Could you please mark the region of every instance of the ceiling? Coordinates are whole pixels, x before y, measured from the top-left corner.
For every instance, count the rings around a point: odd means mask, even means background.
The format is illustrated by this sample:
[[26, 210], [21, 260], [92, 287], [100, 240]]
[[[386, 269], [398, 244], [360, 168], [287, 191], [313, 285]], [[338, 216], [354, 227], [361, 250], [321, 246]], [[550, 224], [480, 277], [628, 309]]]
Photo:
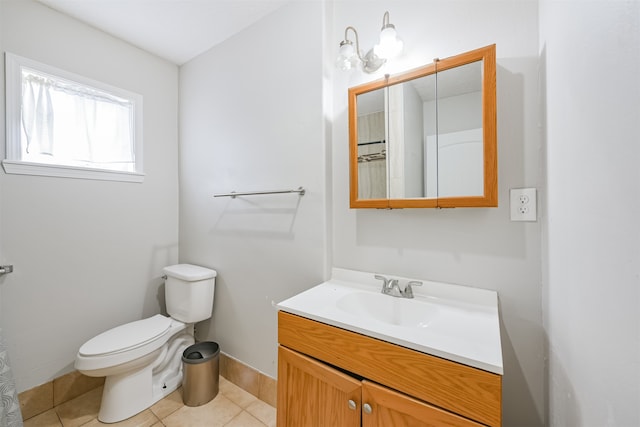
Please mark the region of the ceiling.
[[291, 0], [37, 0], [41, 3], [172, 62], [181, 65], [254, 23]]

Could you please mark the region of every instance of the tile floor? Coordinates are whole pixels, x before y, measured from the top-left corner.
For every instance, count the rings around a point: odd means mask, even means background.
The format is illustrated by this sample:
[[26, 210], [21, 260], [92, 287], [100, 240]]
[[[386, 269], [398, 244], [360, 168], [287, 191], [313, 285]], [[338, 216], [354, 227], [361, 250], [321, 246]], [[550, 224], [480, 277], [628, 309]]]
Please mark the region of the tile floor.
[[92, 427], [102, 425], [122, 427], [263, 427], [276, 427], [276, 409], [220, 376], [219, 392], [215, 399], [204, 405], [196, 407], [188, 407], [183, 404], [181, 389], [175, 391], [143, 412], [122, 422], [113, 424], [104, 424], [98, 421], [97, 416], [103, 387], [95, 389], [39, 415], [24, 421], [24, 427], [76, 427], [81, 426]]

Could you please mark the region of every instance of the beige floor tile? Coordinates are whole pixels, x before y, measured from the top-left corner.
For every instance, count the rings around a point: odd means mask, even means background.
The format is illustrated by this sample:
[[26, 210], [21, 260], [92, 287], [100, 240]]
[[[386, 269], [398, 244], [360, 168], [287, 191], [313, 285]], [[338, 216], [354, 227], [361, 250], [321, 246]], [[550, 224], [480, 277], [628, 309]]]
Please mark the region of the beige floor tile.
[[150, 409], [160, 420], [168, 416], [172, 413], [184, 406], [183, 402], [182, 393], [182, 388], [179, 388], [153, 405]]
[[117, 423], [109, 423], [109, 424], [100, 422], [97, 418], [92, 420], [88, 423], [81, 425], [84, 427], [112, 426], [115, 427], [150, 427], [161, 421], [148, 409], [132, 417]]
[[255, 418], [246, 411], [242, 411], [240, 414], [235, 417], [227, 424], [225, 424], [225, 427], [265, 427], [265, 425], [257, 419]]
[[102, 393], [102, 386], [62, 404], [55, 408], [58, 415], [64, 427], [75, 427], [80, 426], [96, 418], [99, 411]]
[[245, 408], [257, 400], [258, 400], [255, 396], [248, 392], [231, 382], [221, 377], [219, 385], [219, 393], [221, 393], [242, 408]]
[[[207, 404], [197, 407], [188, 407], [183, 404], [181, 387], [143, 412], [125, 421], [109, 425], [116, 427], [234, 427], [275, 427], [276, 413], [275, 408], [258, 399], [238, 386], [220, 376], [220, 389], [217, 397]], [[25, 427], [95, 427], [107, 425], [97, 421], [102, 392], [102, 386], [62, 404], [52, 409], [25, 421]]]
[[54, 408], [41, 414], [24, 421], [24, 427], [61, 427], [63, 426]]
[[257, 400], [244, 409], [244, 410], [259, 420], [265, 425], [271, 427], [275, 427], [276, 423], [276, 410], [275, 408], [260, 400]]
[[219, 393], [217, 397], [205, 405], [194, 407], [184, 406], [165, 418], [161, 420], [166, 427], [222, 427], [230, 421], [243, 410], [242, 408], [226, 397]]

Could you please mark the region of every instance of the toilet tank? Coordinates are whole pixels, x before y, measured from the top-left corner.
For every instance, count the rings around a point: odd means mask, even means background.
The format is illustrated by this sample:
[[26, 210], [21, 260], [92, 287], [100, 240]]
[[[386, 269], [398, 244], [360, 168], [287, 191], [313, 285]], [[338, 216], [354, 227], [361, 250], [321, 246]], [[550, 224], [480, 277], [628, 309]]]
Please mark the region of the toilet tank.
[[165, 287], [165, 296], [167, 312], [171, 317], [185, 323], [193, 323], [208, 319], [212, 314], [216, 271], [206, 268], [189, 264], [179, 264], [166, 267], [162, 270], [166, 276]]

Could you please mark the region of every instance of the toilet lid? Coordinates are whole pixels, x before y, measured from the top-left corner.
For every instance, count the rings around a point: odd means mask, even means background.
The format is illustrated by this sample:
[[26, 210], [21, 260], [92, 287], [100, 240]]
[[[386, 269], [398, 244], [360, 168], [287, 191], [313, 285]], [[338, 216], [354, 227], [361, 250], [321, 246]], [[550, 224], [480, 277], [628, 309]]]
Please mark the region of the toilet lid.
[[171, 318], [158, 314], [157, 315], [144, 319], [128, 323], [114, 328], [104, 332], [89, 340], [79, 349], [79, 353], [84, 356], [96, 356], [123, 351], [144, 345], [162, 335], [168, 330], [171, 324]]

